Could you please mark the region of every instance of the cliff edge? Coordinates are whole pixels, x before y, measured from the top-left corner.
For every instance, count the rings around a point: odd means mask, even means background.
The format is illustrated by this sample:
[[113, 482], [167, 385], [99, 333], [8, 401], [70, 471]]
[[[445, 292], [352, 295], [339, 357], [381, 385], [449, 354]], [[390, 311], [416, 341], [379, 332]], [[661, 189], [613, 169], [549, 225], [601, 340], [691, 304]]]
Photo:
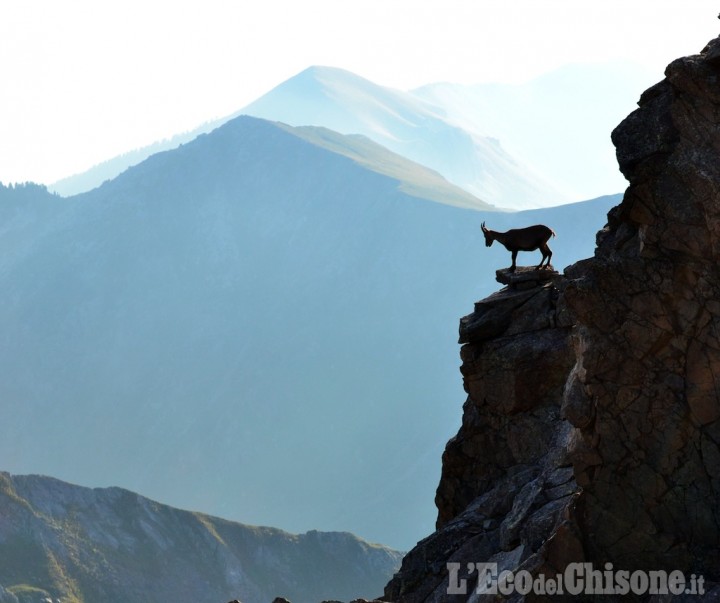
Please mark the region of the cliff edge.
[[[720, 38], [711, 41], [700, 54], [676, 60], [667, 67], [665, 79], [643, 93], [636, 109], [612, 133], [620, 169], [630, 183], [621, 204], [609, 212], [607, 225], [598, 235], [595, 256], [521, 287], [512, 284], [477, 304], [473, 313], [461, 320], [460, 334], [463, 382], [468, 395], [459, 432], [447, 445], [436, 500], [438, 508], [437, 531], [416, 545], [386, 589], [384, 600], [406, 602], [483, 600], [475, 590], [480, 563], [496, 563], [497, 572], [526, 570], [531, 577], [559, 575], [576, 562], [592, 563], [594, 568], [630, 571], [678, 571], [704, 578], [705, 599], [719, 597], [720, 565], [720, 85]], [[534, 591], [514, 598], [542, 599]], [[672, 596], [681, 601], [685, 590]]]

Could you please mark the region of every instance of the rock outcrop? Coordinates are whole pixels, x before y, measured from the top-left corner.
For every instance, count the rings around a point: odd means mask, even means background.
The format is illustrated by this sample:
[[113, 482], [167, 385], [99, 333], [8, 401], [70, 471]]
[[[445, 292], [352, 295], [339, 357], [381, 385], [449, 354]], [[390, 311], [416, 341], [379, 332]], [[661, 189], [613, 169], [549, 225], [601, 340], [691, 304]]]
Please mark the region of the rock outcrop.
[[[568, 545], [581, 550], [576, 527], [567, 521], [579, 491], [566, 447], [573, 427], [563, 417], [563, 389], [575, 361], [572, 339], [573, 323], [561, 295], [567, 281], [555, 271], [519, 268], [514, 276], [498, 270], [498, 280], [509, 286], [475, 305], [475, 311], [460, 321], [462, 372], [468, 397], [463, 409], [463, 420], [459, 433], [448, 443], [443, 458], [443, 471], [436, 498], [439, 513], [436, 532], [423, 541], [405, 557], [401, 570], [386, 588], [385, 599], [395, 601], [465, 601], [465, 596], [448, 597], [448, 563], [497, 562], [499, 570], [540, 569], [547, 564], [562, 565]], [[560, 549], [547, 541], [550, 535], [566, 522]]]
[[436, 500], [438, 511], [437, 531], [417, 545], [405, 558], [401, 569], [385, 589], [385, 600], [406, 602], [467, 600], [469, 596], [448, 594], [448, 563], [456, 563], [471, 593], [478, 573], [466, 570], [467, 563], [496, 562], [499, 571], [525, 569], [534, 577], [562, 572], [572, 561], [625, 570], [676, 570], [704, 577], [707, 598], [720, 596], [720, 539], [720, 37], [697, 55], [679, 59], [668, 66], [665, 79], [642, 94], [638, 108], [612, 133], [620, 168], [630, 183], [621, 204], [610, 212], [607, 225], [598, 235], [595, 256], [567, 268], [563, 275], [548, 273], [541, 280], [513, 284], [475, 305], [475, 311], [460, 321], [462, 375], [468, 396], [459, 433], [447, 444]]

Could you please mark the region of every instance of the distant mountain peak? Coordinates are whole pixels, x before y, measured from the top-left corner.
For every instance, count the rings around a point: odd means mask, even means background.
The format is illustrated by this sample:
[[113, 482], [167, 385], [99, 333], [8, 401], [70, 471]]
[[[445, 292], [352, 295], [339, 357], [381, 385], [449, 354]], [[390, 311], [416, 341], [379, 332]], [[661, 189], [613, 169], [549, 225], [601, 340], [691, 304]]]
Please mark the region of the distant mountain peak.
[[[543, 178], [508, 153], [498, 138], [490, 139], [479, 132], [468, 130], [449, 118], [447, 110], [441, 105], [432, 103], [416, 94], [378, 85], [367, 79], [339, 67], [314, 65], [278, 85], [262, 97], [231, 116], [205, 124], [196, 130], [105, 162], [86, 172], [53, 184], [51, 189], [66, 196], [94, 188], [156, 152], [175, 148], [239, 115], [246, 114], [295, 126], [322, 126], [344, 134], [362, 134], [393, 152], [440, 174], [449, 182], [491, 205], [511, 209], [523, 209], [561, 204], [569, 199]], [[480, 204], [475, 208], [483, 209], [486, 205]]]
[[336, 80], [341, 77], [353, 80], [371, 83], [369, 80], [348, 70], [339, 67], [323, 65], [312, 65], [300, 72], [296, 77], [300, 77], [304, 76], [317, 78], [330, 77]]
[[248, 114], [297, 126], [320, 125], [345, 134], [362, 134], [393, 151], [442, 174], [447, 180], [498, 207], [518, 209], [560, 204], [567, 199], [562, 193], [507, 153], [497, 139], [489, 139], [477, 132], [468, 130], [447, 119], [445, 109], [411, 93], [381, 86], [345, 70], [331, 67], [313, 66], [284, 82], [242, 110]]

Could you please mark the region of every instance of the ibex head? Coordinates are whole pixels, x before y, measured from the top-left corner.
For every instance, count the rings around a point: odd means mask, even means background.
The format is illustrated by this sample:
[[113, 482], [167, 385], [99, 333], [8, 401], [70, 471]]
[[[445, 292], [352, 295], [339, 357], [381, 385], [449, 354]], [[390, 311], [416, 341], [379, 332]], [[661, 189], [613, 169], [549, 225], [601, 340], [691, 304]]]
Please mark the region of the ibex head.
[[485, 237], [486, 246], [489, 247], [491, 246], [494, 240], [489, 229], [486, 228], [485, 223], [484, 221], [481, 225], [481, 227], [482, 231]]

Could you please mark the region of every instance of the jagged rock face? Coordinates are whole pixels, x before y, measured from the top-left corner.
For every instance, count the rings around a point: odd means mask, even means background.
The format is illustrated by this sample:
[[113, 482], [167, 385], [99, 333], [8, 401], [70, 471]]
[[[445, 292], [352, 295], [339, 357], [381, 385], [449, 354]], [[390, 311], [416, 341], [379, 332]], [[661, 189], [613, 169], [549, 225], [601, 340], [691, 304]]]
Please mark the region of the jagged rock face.
[[557, 431], [547, 429], [560, 421], [560, 401], [567, 372], [574, 362], [569, 342], [570, 328], [557, 307], [558, 289], [551, 284], [529, 290], [505, 290], [477, 304], [475, 312], [461, 321], [461, 335], [464, 385], [469, 396], [464, 408], [463, 424], [457, 436], [448, 443], [443, 459], [443, 478], [437, 492], [436, 502], [439, 510], [438, 529], [462, 511], [476, 498], [491, 489], [497, 481], [515, 470], [522, 471], [529, 467], [536, 468], [553, 443]]
[[571, 429], [562, 414], [563, 390], [567, 376], [575, 362], [571, 336], [573, 323], [560, 297], [564, 281], [556, 272], [521, 269], [513, 277], [499, 270], [498, 279], [512, 285], [476, 304], [475, 312], [461, 320], [460, 334], [463, 382], [468, 395], [459, 432], [448, 444], [443, 457], [443, 472], [436, 498], [439, 513], [436, 533], [421, 542], [404, 560], [401, 570], [386, 588], [385, 598], [405, 602], [466, 600], [464, 596], [448, 596], [448, 562], [497, 561], [499, 570], [523, 567], [536, 571], [545, 564], [563, 565], [557, 556], [581, 548], [569, 527], [560, 551], [546, 543], [552, 534], [565, 524], [578, 489], [566, 448]]
[[720, 271], [720, 42], [717, 38], [700, 55], [677, 60], [666, 69], [666, 79], [644, 93], [637, 109], [613, 133], [620, 167], [630, 183], [622, 204], [612, 213], [595, 257], [567, 270], [571, 280], [564, 297], [576, 316], [577, 388], [593, 418], [586, 425], [576, 424], [578, 458], [574, 463], [576, 477], [583, 490], [584, 510], [581, 519], [589, 557], [644, 568], [687, 568], [719, 579], [720, 563]]
[[698, 55], [677, 60], [667, 68], [666, 79], [643, 93], [638, 108], [613, 133], [620, 168], [630, 183], [622, 203], [609, 214], [594, 257], [567, 268], [564, 275], [527, 290], [508, 288], [476, 304], [475, 312], [461, 321], [462, 369], [467, 395], [460, 432], [447, 444], [437, 496], [438, 529], [406, 556], [401, 570], [385, 588], [387, 601], [449, 601], [447, 562], [498, 561], [498, 569], [527, 569], [533, 574], [560, 571], [571, 561], [612, 562], [615, 568], [695, 572], [710, 582], [720, 580], [720, 197], [720, 37]]

